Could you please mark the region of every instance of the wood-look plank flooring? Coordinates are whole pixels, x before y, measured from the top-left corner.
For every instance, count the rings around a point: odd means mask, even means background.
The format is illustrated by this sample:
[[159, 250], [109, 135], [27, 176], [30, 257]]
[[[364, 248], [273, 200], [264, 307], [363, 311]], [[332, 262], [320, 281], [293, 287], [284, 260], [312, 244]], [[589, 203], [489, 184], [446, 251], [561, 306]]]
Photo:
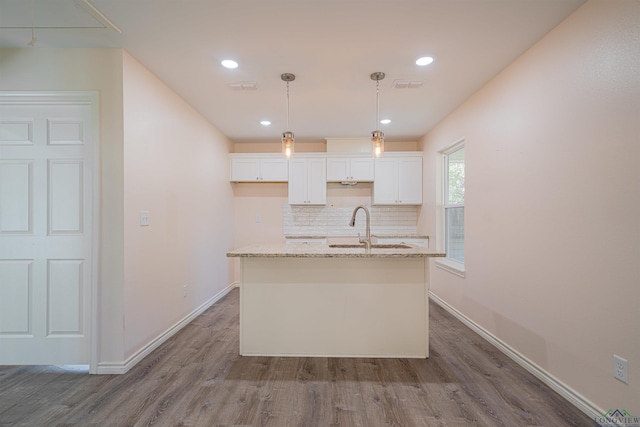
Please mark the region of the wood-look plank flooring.
[[234, 290], [143, 360], [125, 375], [92, 375], [66, 367], [0, 367], [0, 426], [341, 426], [352, 427], [399, 426], [594, 426], [593, 421], [438, 306], [431, 302], [430, 323], [431, 342], [429, 359], [239, 357], [239, 292]]

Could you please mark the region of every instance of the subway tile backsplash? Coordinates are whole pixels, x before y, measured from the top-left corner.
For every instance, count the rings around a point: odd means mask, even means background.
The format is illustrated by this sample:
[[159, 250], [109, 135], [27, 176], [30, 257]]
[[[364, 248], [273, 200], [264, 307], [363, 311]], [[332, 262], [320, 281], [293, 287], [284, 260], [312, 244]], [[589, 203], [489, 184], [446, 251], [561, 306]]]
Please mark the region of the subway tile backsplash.
[[[338, 236], [351, 236], [364, 235], [366, 219], [365, 214], [362, 210], [358, 211], [355, 228], [348, 226], [354, 207], [306, 206], [293, 206], [286, 204], [283, 207], [283, 232], [285, 236], [300, 236], [315, 235]], [[405, 235], [416, 234], [417, 230], [418, 206], [374, 206], [369, 208], [371, 215], [371, 233], [381, 235]]]

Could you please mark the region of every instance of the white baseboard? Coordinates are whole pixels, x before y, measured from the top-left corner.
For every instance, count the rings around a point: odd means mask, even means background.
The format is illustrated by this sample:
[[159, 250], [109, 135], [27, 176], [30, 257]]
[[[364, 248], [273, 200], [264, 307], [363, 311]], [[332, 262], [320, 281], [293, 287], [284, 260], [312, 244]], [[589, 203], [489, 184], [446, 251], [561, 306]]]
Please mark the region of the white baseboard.
[[236, 282], [232, 282], [230, 286], [232, 288], [237, 288], [235, 287], [239, 288], [240, 286], [240, 282], [238, 281], [234, 281]]
[[98, 363], [96, 374], [124, 374], [136, 365], [140, 361], [167, 340], [227, 294], [235, 287], [237, 286], [237, 282], [234, 282], [208, 300], [185, 317], [161, 334], [122, 363]]
[[437, 296], [429, 290], [429, 297], [437, 304], [459, 320], [515, 362], [559, 394], [592, 419], [601, 417], [604, 411], [596, 406], [574, 390], [562, 382], [557, 379], [491, 333]]

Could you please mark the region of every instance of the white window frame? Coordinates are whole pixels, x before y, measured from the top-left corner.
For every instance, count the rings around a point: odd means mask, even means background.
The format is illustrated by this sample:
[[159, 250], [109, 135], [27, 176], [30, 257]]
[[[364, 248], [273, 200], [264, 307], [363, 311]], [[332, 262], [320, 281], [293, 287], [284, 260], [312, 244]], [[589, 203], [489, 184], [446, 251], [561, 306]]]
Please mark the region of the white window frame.
[[[441, 207], [440, 212], [441, 221], [440, 228], [442, 238], [441, 243], [443, 249], [446, 250], [447, 235], [446, 216], [446, 208], [464, 207], [464, 203], [450, 204], [447, 199], [448, 195], [448, 168], [449, 164], [448, 157], [451, 153], [455, 152], [465, 147], [465, 140], [462, 138], [440, 152], [442, 163], [441, 172], [442, 170], [441, 181], [442, 179], [440, 202]], [[464, 263], [448, 257], [438, 258], [435, 261], [436, 266], [461, 277], [465, 277], [465, 267]]]

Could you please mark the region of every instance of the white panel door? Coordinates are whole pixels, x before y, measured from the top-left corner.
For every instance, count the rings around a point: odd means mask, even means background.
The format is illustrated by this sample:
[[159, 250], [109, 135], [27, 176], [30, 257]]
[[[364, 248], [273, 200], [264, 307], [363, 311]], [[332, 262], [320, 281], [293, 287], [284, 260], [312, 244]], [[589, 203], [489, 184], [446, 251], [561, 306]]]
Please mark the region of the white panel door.
[[91, 103], [83, 102], [12, 102], [0, 99], [0, 206], [0, 364], [88, 364], [90, 355], [90, 321], [92, 262], [92, 123]]

